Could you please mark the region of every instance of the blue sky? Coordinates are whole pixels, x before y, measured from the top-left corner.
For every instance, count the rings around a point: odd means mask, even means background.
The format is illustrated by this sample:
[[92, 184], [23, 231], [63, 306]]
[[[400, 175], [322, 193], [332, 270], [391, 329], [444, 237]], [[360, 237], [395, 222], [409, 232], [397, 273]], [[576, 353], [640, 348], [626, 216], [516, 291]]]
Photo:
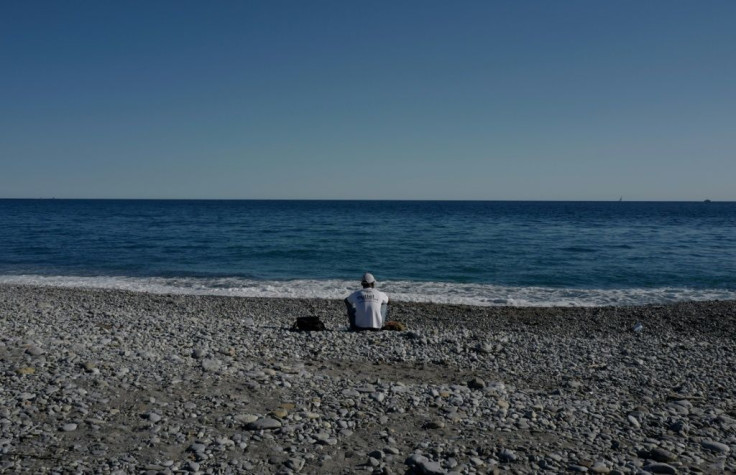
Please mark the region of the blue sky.
[[0, 197], [119, 198], [476, 199], [611, 200], [736, 200], [736, 1], [344, 1], [2, 1], [0, 13]]

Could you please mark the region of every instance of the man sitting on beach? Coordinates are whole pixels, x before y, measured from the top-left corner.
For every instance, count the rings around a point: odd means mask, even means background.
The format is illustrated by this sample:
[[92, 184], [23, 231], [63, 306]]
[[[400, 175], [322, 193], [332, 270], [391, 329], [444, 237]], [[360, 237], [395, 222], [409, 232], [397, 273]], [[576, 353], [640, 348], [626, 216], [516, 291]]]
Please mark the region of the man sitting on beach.
[[379, 330], [383, 327], [387, 312], [387, 307], [389, 299], [386, 294], [375, 289], [376, 280], [371, 273], [365, 273], [361, 281], [362, 289], [352, 293], [344, 300], [347, 307], [350, 329], [354, 331], [367, 330]]

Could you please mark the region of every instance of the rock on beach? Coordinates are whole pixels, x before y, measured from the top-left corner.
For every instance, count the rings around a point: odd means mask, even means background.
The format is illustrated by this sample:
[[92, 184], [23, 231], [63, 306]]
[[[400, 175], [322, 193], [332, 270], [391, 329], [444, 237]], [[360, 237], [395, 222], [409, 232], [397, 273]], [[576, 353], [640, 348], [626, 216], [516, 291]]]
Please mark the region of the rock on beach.
[[[618, 473], [736, 473], [736, 374], [736, 302], [706, 302], [636, 307], [568, 308], [479, 307], [393, 302], [391, 318], [408, 325], [405, 332], [349, 333], [341, 301], [145, 294], [121, 291], [2, 285], [0, 296], [0, 473], [360, 473]], [[330, 331], [301, 333], [288, 331], [295, 317], [306, 313], [320, 316]], [[637, 333], [630, 330], [639, 321], [645, 330]]]

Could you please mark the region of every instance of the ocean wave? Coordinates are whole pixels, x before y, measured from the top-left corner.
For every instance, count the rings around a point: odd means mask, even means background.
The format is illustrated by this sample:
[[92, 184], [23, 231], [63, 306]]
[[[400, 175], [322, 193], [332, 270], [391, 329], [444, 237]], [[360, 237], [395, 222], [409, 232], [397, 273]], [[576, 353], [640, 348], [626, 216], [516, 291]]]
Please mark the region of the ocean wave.
[[[410, 281], [386, 281], [380, 283], [380, 288], [396, 301], [459, 304], [479, 306], [516, 306], [520, 307], [623, 306], [670, 303], [686, 301], [736, 300], [736, 291], [727, 289], [661, 288], [595, 289], [533, 287], [514, 287], [483, 284]], [[14, 275], [1, 275], [0, 284], [110, 289], [114, 289], [161, 294], [218, 295], [246, 297], [342, 299], [358, 287], [358, 282], [341, 280], [259, 280], [234, 277], [220, 278], [181, 277], [69, 276]]]

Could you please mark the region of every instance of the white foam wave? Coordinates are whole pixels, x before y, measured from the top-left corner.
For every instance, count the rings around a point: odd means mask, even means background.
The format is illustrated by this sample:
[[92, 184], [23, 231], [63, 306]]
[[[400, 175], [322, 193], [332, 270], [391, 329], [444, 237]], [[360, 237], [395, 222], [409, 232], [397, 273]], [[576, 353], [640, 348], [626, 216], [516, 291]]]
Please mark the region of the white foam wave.
[[[736, 291], [723, 289], [654, 288], [614, 289], [576, 289], [533, 287], [511, 287], [494, 285], [433, 282], [387, 281], [380, 283], [380, 288], [396, 301], [424, 302], [492, 306], [546, 307], [551, 306], [623, 306], [678, 302], [683, 301], [736, 300]], [[115, 289], [161, 294], [221, 295], [232, 296], [276, 298], [305, 298], [342, 299], [357, 287], [357, 282], [338, 280], [308, 280], [266, 281], [237, 278], [140, 278], [117, 276], [101, 277], [46, 276], [32, 275], [0, 275], [0, 284], [12, 284], [61, 287]]]

